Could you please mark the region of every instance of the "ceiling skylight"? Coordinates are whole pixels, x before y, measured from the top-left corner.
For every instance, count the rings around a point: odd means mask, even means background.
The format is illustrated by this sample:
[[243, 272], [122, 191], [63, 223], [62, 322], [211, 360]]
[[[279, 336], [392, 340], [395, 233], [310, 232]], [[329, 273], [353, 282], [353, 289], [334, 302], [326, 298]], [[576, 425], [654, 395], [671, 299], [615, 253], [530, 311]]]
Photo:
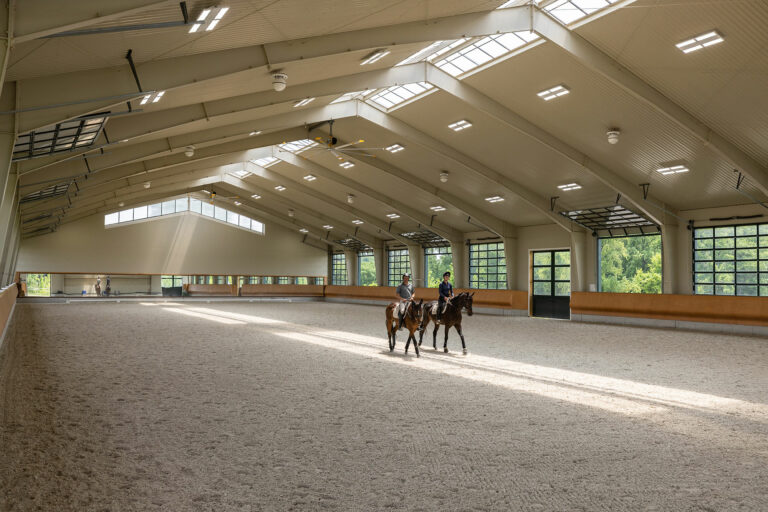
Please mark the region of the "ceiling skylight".
[[348, 169], [349, 168], [354, 167], [354, 165], [353, 163], [348, 161], [344, 161], [339, 164], [342, 168]]
[[352, 223], [356, 225], [361, 225], [365, 223], [361, 220], [357, 219], [353, 220], [352, 219]]
[[304, 175], [303, 179], [309, 182], [314, 181], [318, 178], [317, 177], [311, 174], [309, 174], [305, 176]]
[[557, 0], [542, 8], [562, 23], [567, 25], [593, 14], [611, 5], [616, 3], [621, 0]]
[[258, 194], [254, 194], [250, 196], [254, 199], [261, 199], [261, 196]]
[[396, 153], [401, 151], [405, 149], [405, 147], [401, 145], [396, 143], [385, 148], [385, 150], [389, 151], [391, 153]]
[[269, 157], [266, 157], [254, 160], [251, 160], [251, 162], [261, 167], [267, 167], [277, 162], [279, 160], [276, 158], [271, 156], [267, 156]]
[[306, 98], [301, 100], [297, 102], [292, 106], [296, 107], [301, 107], [306, 105], [310, 103], [316, 99], [317, 98], [312, 97], [310, 98]]
[[446, 209], [444, 206], [440, 205], [434, 205], [436, 206], [431, 206], [430, 209], [431, 210], [435, 212], [439, 212], [446, 211]]
[[557, 188], [563, 191], [570, 191], [577, 190], [582, 188], [582, 186], [576, 183], [567, 183], [569, 184], [560, 185], [559, 184]]
[[150, 102], [152, 103], [156, 103], [162, 98], [165, 93], [164, 89], [163, 91], [159, 91], [145, 95], [140, 102], [140, 105], [144, 105]]
[[278, 191], [283, 191], [287, 188], [281, 185], [278, 185], [273, 188]]
[[675, 165], [671, 166], [663, 167], [656, 170], [663, 175], [667, 175], [683, 173], [689, 172], [689, 169], [684, 165]]
[[486, 201], [490, 203], [496, 203], [504, 201], [504, 198], [500, 196], [497, 195], [495, 196], [486, 197], [485, 200]]
[[431, 84], [424, 82], [393, 86], [379, 91], [367, 100], [387, 109], [391, 108], [433, 88]]
[[448, 125], [449, 128], [456, 132], [461, 131], [468, 128], [472, 126], [472, 125], [469, 121], [465, 120], [460, 120], [455, 122]]
[[391, 213], [386, 215], [386, 217], [387, 217], [394, 220], [400, 218], [400, 215], [395, 213]]
[[570, 93], [570, 90], [566, 86], [561, 84], [543, 91], [536, 94], [545, 101], [549, 101], [558, 97], [566, 95]]
[[239, 170], [231, 173], [239, 178], [243, 178], [248, 176], [252, 174], [251, 173], [245, 170]]
[[[435, 65], [453, 76], [458, 76], [468, 72], [484, 64], [500, 57], [537, 39], [538, 35], [532, 32], [517, 32], [515, 33], [505, 33], [484, 37], [452, 53], [441, 59], [435, 61]], [[426, 59], [432, 62], [436, 57], [458, 45], [462, 40], [458, 40], [455, 44], [438, 51]]]
[[278, 145], [280, 149], [288, 151], [295, 154], [298, 154], [309, 149], [318, 145], [318, 142], [308, 139], [301, 139], [295, 141], [285, 142]]
[[327, 224], [322, 227], [327, 230], [332, 230], [334, 226], [330, 225]]
[[241, 206], [242, 204], [242, 203], [238, 201], [234, 201], [234, 204], [237, 206]]
[[380, 60], [391, 53], [389, 50], [384, 49], [380, 49], [375, 51], [368, 55], [362, 60], [361, 65], [367, 65], [372, 64]]
[[74, 119], [42, 128], [17, 136], [13, 149], [13, 160], [15, 161], [50, 155], [62, 152], [83, 149], [93, 144], [101, 133], [108, 118], [105, 112]]
[[301, 228], [299, 231], [299, 232], [304, 233], [308, 233], [308, 230], [305, 228]]
[[230, 8], [226, 7], [213, 7], [211, 8], [207, 8], [202, 11], [189, 30], [189, 33], [197, 33], [203, 26], [205, 31], [209, 31], [213, 30]]
[[351, 92], [345, 93], [332, 101], [331, 100], [331, 104], [333, 104], [351, 100], [360, 98], [364, 96], [371, 91], [355, 91]]
[[676, 47], [685, 53], [689, 53], [723, 42], [724, 40], [723, 36], [718, 31], [714, 30], [692, 38], [677, 44]]

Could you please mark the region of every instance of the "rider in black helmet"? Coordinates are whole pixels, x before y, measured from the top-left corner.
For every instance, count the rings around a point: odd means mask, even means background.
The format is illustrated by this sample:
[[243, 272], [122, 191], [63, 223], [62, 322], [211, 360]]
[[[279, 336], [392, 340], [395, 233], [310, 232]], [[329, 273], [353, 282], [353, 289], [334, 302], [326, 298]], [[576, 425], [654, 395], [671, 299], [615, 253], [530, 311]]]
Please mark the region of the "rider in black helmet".
[[449, 280], [451, 276], [450, 272], [446, 271], [443, 275], [443, 280], [439, 286], [439, 295], [437, 316], [437, 320], [440, 321], [442, 317], [443, 312], [446, 302], [450, 302], [450, 299], [454, 297], [453, 289], [452, 285]]

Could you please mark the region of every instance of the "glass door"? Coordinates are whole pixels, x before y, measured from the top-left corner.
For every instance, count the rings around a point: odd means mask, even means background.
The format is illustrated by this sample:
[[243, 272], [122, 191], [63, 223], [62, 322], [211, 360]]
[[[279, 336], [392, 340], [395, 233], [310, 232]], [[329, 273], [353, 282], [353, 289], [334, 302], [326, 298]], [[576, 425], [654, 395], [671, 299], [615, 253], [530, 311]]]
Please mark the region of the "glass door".
[[531, 285], [532, 295], [532, 316], [549, 318], [570, 319], [570, 250], [548, 250], [546, 251], [536, 251], [532, 252], [531, 269], [532, 281]]

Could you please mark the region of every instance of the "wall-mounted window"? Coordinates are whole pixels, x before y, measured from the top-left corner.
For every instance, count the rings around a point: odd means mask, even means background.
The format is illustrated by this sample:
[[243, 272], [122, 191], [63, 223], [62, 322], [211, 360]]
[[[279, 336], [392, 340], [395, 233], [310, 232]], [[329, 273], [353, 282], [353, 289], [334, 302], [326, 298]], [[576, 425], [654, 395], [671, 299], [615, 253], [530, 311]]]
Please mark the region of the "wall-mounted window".
[[694, 228], [694, 269], [693, 278], [695, 294], [716, 295], [768, 296], [768, 224], [752, 224], [746, 225]]
[[294, 284], [301, 285], [308, 285], [308, 278], [306, 277], [296, 277], [294, 283]]
[[427, 287], [436, 288], [442, 280], [442, 276], [446, 271], [451, 272], [452, 277], [451, 281], [455, 280], [452, 258], [451, 246], [440, 246], [438, 247], [429, 247], [425, 249], [425, 273], [426, 277], [425, 282]]
[[341, 252], [339, 253], [333, 253], [332, 258], [332, 285], [348, 285], [346, 262], [345, 254]]
[[358, 280], [360, 286], [377, 286], [376, 278], [375, 259], [372, 251], [363, 251], [358, 253]]
[[182, 286], [182, 276], [162, 275], [161, 278], [161, 285], [163, 288], [180, 287]]
[[159, 203], [141, 206], [111, 213], [105, 215], [105, 226], [131, 222], [168, 215], [189, 212], [207, 217], [253, 232], [264, 234], [264, 224], [251, 218], [195, 198], [184, 197], [166, 200]]
[[470, 245], [470, 263], [469, 267], [470, 277], [470, 288], [487, 289], [507, 289], [506, 274], [506, 263], [503, 242], [494, 242], [492, 243], [479, 243]]
[[289, 284], [290, 278], [286, 276], [279, 276], [277, 280], [277, 284], [284, 285], [285, 285]]
[[273, 284], [274, 280], [273, 277], [269, 276], [265, 276], [264, 278], [263, 276], [262, 284]]
[[50, 274], [26, 274], [26, 292], [27, 296], [42, 296], [46, 297], [50, 296], [51, 290], [51, 283]]
[[402, 281], [402, 275], [406, 273], [410, 274], [410, 261], [408, 249], [393, 249], [387, 251], [388, 257], [388, 286], [398, 286]]
[[324, 285], [325, 283], [325, 279], [322, 277], [317, 277], [313, 280], [315, 281], [315, 285]]
[[598, 239], [599, 263], [599, 291], [604, 292], [627, 293], [662, 293], [662, 257], [661, 234], [635, 236]]

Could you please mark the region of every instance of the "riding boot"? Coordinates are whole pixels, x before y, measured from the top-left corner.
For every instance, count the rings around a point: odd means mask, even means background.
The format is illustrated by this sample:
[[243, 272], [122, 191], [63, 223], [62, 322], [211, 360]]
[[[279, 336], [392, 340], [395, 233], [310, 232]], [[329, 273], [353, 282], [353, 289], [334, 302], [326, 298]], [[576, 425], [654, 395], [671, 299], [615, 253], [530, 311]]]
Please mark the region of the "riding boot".
[[404, 317], [403, 313], [398, 313], [399, 321], [398, 326], [398, 330], [400, 330], [403, 328], [404, 324]]
[[439, 323], [441, 321], [444, 307], [442, 304], [439, 304], [437, 309], [437, 313], [436, 318]]

